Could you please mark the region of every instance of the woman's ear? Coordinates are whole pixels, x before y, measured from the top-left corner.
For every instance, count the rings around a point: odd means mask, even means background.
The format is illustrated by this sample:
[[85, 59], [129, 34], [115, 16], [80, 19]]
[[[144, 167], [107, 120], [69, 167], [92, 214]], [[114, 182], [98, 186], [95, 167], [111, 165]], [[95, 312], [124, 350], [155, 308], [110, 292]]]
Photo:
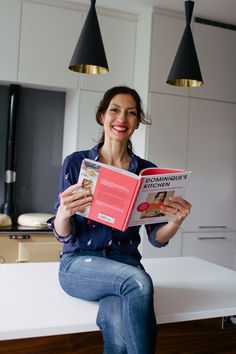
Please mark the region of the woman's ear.
[[138, 120], [136, 124], [136, 129], [140, 128], [139, 127], [140, 122]]
[[102, 114], [97, 118], [97, 122], [102, 126], [104, 125], [104, 115]]
[[101, 113], [100, 118], [99, 120], [101, 125], [104, 125], [104, 115], [102, 114]]

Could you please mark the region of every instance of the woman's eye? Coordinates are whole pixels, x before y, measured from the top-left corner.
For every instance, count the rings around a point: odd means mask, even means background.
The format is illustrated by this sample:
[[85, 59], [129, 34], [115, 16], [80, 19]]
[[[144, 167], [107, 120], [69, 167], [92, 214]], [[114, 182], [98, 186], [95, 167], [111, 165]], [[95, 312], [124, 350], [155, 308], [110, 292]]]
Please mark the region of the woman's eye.
[[118, 109], [116, 108], [111, 108], [110, 111], [113, 112], [118, 112]]
[[133, 116], [137, 116], [137, 112], [135, 111], [129, 111], [128, 113]]

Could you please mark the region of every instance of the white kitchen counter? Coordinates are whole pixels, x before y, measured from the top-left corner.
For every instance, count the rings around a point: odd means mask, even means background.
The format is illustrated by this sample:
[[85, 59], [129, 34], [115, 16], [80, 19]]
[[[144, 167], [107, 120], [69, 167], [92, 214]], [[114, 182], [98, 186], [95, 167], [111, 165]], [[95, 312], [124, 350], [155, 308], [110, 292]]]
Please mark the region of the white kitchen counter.
[[[51, 335], [93, 331], [98, 330], [96, 323], [96, 317], [98, 306], [96, 302], [89, 302], [72, 298], [63, 291], [58, 282], [58, 263], [23, 263], [19, 264], [0, 264], [0, 340], [34, 337]], [[180, 257], [176, 258], [144, 259], [143, 264], [153, 279], [155, 288], [155, 305], [158, 323], [165, 323], [234, 315], [236, 314], [236, 272], [193, 257]]]

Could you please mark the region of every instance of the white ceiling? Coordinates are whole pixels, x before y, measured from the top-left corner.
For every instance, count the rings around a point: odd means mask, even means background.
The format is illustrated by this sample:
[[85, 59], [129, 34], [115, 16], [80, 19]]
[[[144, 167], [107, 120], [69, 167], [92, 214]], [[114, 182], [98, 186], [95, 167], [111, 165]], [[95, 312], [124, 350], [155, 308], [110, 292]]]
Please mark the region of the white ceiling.
[[[144, 11], [153, 6], [164, 9], [177, 11], [180, 12], [184, 12], [184, 0], [96, 0], [96, 6], [120, 11], [134, 14], [138, 14]], [[193, 16], [196, 16], [230, 24], [236, 25], [236, 0], [195, 0], [194, 5]], [[90, 0], [65, 0], [68, 1], [87, 5], [90, 6]]]

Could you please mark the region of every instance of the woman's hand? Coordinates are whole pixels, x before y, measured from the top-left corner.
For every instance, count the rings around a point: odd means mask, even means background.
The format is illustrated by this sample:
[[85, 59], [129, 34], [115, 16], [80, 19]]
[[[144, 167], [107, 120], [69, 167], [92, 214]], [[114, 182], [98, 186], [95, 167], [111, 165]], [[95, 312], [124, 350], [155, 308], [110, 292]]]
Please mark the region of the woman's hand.
[[189, 214], [190, 213], [191, 205], [189, 202], [180, 197], [174, 196], [173, 197], [167, 198], [164, 202], [162, 207], [161, 208], [162, 213], [170, 217], [172, 222], [178, 225], [182, 225], [181, 224]]
[[56, 233], [62, 237], [66, 237], [71, 234], [72, 230], [72, 224], [69, 218], [77, 212], [84, 212], [86, 207], [90, 205], [92, 200], [92, 196], [89, 190], [83, 189], [80, 182], [69, 187], [59, 195], [60, 203], [57, 212], [54, 224], [55, 224], [55, 229]]
[[60, 199], [60, 205], [58, 209], [58, 212], [62, 218], [69, 218], [77, 212], [81, 212], [82, 213], [84, 212], [86, 207], [90, 205], [92, 200], [92, 196], [89, 190], [85, 189], [82, 189], [82, 187], [81, 183], [78, 183], [71, 186], [61, 193], [59, 197]]

